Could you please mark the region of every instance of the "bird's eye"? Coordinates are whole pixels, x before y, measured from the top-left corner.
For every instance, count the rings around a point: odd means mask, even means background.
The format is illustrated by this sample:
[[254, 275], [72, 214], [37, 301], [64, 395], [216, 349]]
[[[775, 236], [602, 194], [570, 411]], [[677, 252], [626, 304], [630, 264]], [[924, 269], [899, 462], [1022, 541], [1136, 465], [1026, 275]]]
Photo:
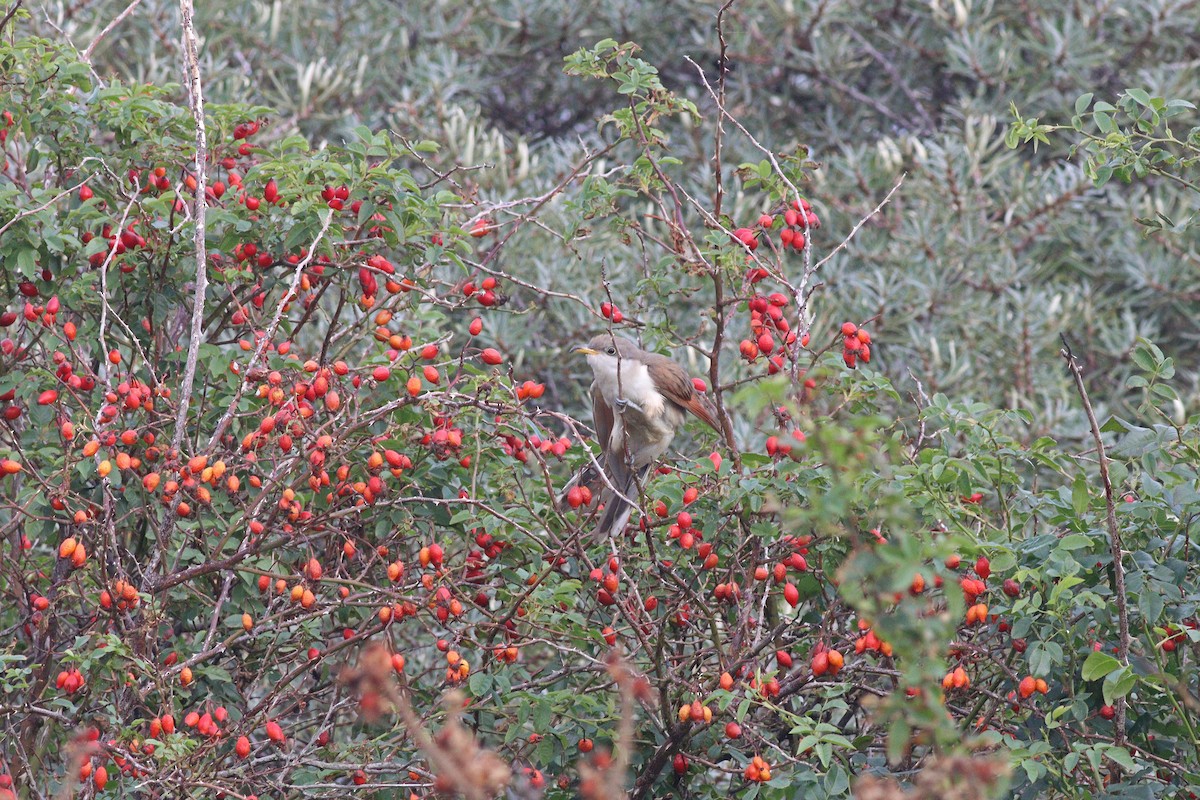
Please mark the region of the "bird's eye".
[[610, 355], [616, 355], [616, 348], [611, 346], [606, 349], [606, 353]]

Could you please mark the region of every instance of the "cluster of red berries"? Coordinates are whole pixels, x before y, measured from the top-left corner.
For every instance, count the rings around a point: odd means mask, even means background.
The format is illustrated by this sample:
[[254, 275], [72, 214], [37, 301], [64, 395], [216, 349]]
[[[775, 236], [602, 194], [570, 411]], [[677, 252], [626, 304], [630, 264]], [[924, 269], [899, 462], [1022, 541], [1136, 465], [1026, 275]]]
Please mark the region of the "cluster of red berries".
[[333, 187], [325, 185], [321, 193], [321, 198], [327, 203], [328, 207], [336, 211], [341, 211], [344, 207], [345, 202], [349, 197], [349, 188], [344, 185]]
[[[421, 440], [421, 444], [430, 448], [435, 458], [440, 461], [459, 457], [463, 441], [463, 433], [461, 428], [457, 427], [451, 418], [438, 415], [433, 418], [434, 430], [425, 434]], [[463, 467], [469, 466], [470, 455], [460, 459]]]
[[566, 495], [566, 501], [571, 508], [575, 509], [592, 504], [593, 494], [589, 487], [581, 485], [570, 487]]
[[890, 657], [893, 653], [892, 646], [887, 642], [878, 638], [867, 621], [860, 619], [857, 626], [862, 634], [855, 641], [855, 653], [860, 655], [866, 652], [874, 652], [884, 657]]
[[107, 589], [102, 590], [100, 594], [100, 604], [105, 610], [110, 609], [115, 605], [120, 612], [139, 605], [140, 599], [136, 587], [124, 580], [117, 580], [111, 592]]
[[379, 273], [389, 276], [394, 275], [396, 271], [394, 265], [381, 255], [373, 255], [367, 261], [365, 266], [359, 268], [358, 277], [364, 305], [369, 305], [378, 291], [378, 281], [375, 275]]
[[[0, 328], [6, 328], [12, 326], [22, 315], [26, 322], [33, 324], [40, 322], [45, 327], [50, 327], [56, 324], [57, 314], [60, 309], [60, 302], [57, 296], [53, 296], [45, 304], [26, 301], [20, 316], [17, 312], [7, 311], [0, 314]], [[27, 286], [33, 288], [33, 295], [26, 295], [34, 298], [38, 296], [36, 288], [30, 281], [20, 283], [19, 290], [25, 295]], [[15, 343], [6, 338], [6, 344], [3, 351], [6, 356], [17, 350]], [[74, 341], [75, 325], [71, 322], [67, 322], [64, 328], [70, 340]], [[56, 363], [60, 363], [65, 357], [60, 353], [56, 353]], [[24, 349], [20, 348], [19, 357], [24, 354]]]
[[948, 691], [956, 689], [964, 689], [970, 686], [970, 678], [962, 666], [957, 666], [945, 675], [942, 681], [943, 690]]
[[[10, 129], [14, 123], [14, 118], [10, 110], [5, 110], [0, 115], [0, 119], [4, 123], [0, 128], [0, 147], [3, 147], [7, 139]], [[8, 163], [4, 152], [0, 151], [0, 172], [6, 171], [8, 167]]]
[[[224, 706], [218, 706], [213, 712], [205, 711], [203, 713], [193, 710], [184, 717], [184, 725], [189, 728], [193, 728], [201, 735], [212, 738], [218, 738], [223, 734], [220, 725], [228, 720], [228, 713]], [[155, 726], [152, 720], [151, 727], [152, 731]]]
[[[611, 556], [603, 567], [594, 567], [589, 574], [589, 580], [601, 585], [597, 592], [597, 598], [600, 605], [610, 606], [616, 603], [615, 597], [620, 589], [620, 580], [619, 575], [621, 567], [619, 559], [615, 556]], [[657, 602], [656, 598], [648, 598], [647, 602], [654, 599], [656, 608]]]
[[527, 379], [516, 388], [516, 396], [519, 402], [528, 399], [539, 399], [543, 396], [545, 389], [545, 385]]
[[[782, 458], [786, 457], [797, 458], [798, 456], [793, 456], [794, 447], [798, 444], [803, 444], [806, 440], [805, 434], [799, 430], [794, 430], [782, 436], [774, 435], [767, 437], [765, 447], [767, 454], [773, 458]], [[809, 379], [804, 383], [812, 383], [815, 388], [815, 382]]]
[[56, 687], [64, 691], [69, 694], [73, 694], [81, 690], [86, 684], [85, 680], [78, 668], [73, 667], [59, 672], [56, 679]]
[[743, 774], [746, 779], [755, 782], [764, 783], [770, 781], [772, 776], [770, 765], [759, 756], [755, 755], [745, 769]]
[[[1163, 629], [1166, 635], [1160, 646], [1163, 652], [1172, 652], [1176, 649], [1178, 644], [1184, 641], [1186, 635], [1182, 629], [1174, 625], [1165, 625]], [[1184, 623], [1190, 628], [1197, 628], [1194, 622]]]
[[869, 363], [871, 355], [870, 350], [871, 336], [865, 329], [860, 328], [853, 323], [846, 321], [841, 328], [841, 333], [843, 337], [843, 359], [847, 366], [852, 369], [856, 367], [857, 362]]
[[[260, 123], [257, 119], [252, 121], [240, 123], [235, 126], [233, 136], [233, 140], [244, 140], [257, 133], [260, 127]], [[239, 149], [242, 155], [249, 155], [249, 149], [243, 152]]]
[[[108, 241], [108, 246], [104, 249], [89, 256], [89, 263], [96, 267], [103, 265], [112, 253], [113, 258], [146, 246], [146, 241], [135, 229], [138, 223], [135, 221], [119, 233], [115, 231], [112, 225], [107, 223], [103, 225], [100, 236]], [[122, 262], [119, 266], [120, 272], [129, 273], [133, 271], [135, 264], [130, 262]], [[95, 238], [93, 232], [85, 231], [80, 239], [86, 245]]]
[[[810, 232], [820, 227], [820, 219], [812, 210], [811, 204], [806, 199], [797, 199], [782, 214], [784, 225], [780, 232], [780, 244], [782, 249], [791, 248], [801, 252], [806, 246], [806, 230]], [[733, 231], [733, 238], [752, 252], [759, 246], [758, 234], [754, 228], [742, 227]], [[764, 213], [757, 219], [757, 228], [764, 232], [770, 231], [774, 226], [777, 217]], [[756, 267], [748, 276], [753, 283], [766, 277], [766, 271]]]
[[1042, 678], [1035, 678], [1031, 675], [1027, 675], [1019, 681], [1018, 692], [1022, 699], [1028, 698], [1035, 693], [1047, 694], [1049, 690], [1048, 683]]
[[[551, 454], [558, 458], [562, 458], [570, 447], [570, 440], [564, 436], [557, 439], [542, 439], [538, 436], [534, 435], [526, 439], [510, 434], [502, 434], [500, 438], [503, 451], [522, 463], [528, 463], [528, 448], [539, 450], [544, 454]], [[568, 491], [567, 499], [572, 508], [577, 508], [581, 505], [588, 505], [591, 500], [591, 492], [584, 487], [572, 487], [586, 490], [575, 494]]]
[[607, 302], [602, 302], [600, 308], [601, 315], [605, 318], [609, 319], [614, 323], [618, 323], [622, 322], [624, 318], [621, 310], [611, 303]]
[[[739, 353], [751, 364], [761, 355], [767, 358], [768, 374], [775, 374], [782, 369], [785, 358], [790, 357], [790, 347], [796, 342], [797, 336], [784, 314], [790, 300], [778, 291], [767, 296], [755, 294], [749, 301], [751, 337], [740, 341]], [[806, 336], [801, 338], [802, 346], [807, 346]]]
[[818, 645], [811, 660], [811, 666], [814, 677], [820, 677], [825, 675], [836, 676], [844, 666], [844, 657], [840, 651], [828, 648], [824, 645]]
[[463, 284], [462, 291], [464, 297], [469, 298], [474, 297], [479, 304], [485, 307], [495, 306], [502, 299], [498, 292], [498, 280], [492, 276], [487, 276], [481, 280], [477, 287], [473, 281], [469, 281]]

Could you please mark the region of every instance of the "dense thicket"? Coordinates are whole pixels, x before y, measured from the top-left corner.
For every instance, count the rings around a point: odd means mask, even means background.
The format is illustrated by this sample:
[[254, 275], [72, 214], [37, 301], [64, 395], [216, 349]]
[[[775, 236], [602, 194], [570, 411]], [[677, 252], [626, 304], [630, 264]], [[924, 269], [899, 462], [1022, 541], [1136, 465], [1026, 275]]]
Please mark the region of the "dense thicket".
[[[184, 48], [191, 2], [0, 2], [0, 779], [0, 797], [297, 798], [387, 797], [643, 798], [1187, 798], [1200, 781], [1200, 573], [1190, 536], [1200, 513], [1196, 225], [1200, 148], [1193, 89], [1200, 65], [1196, 3], [753, 2], [242, 2], [208, 0], [195, 9], [200, 46]], [[608, 329], [675, 357], [715, 403], [719, 430], [692, 428], [640, 486], [629, 529], [597, 538], [595, 498], [562, 490], [599, 453], [587, 409], [589, 369], [570, 347]], [[208, 105], [194, 117], [200, 76]]]

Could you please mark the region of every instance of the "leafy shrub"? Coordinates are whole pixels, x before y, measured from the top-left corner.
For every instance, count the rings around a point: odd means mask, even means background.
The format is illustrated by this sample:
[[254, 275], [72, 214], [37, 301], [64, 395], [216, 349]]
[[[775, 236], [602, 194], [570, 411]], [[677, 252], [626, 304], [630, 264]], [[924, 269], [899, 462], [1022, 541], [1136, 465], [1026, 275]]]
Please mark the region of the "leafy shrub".
[[[680, 177], [706, 168], [667, 132], [706, 114], [627, 44], [608, 39], [567, 59], [569, 76], [609, 102], [604, 143], [530, 200], [479, 200], [461, 176], [436, 169], [437, 144], [359, 129], [344, 145], [314, 148], [301, 135], [268, 136], [264, 107], [210, 105], [204, 301], [197, 330], [193, 120], [172, 87], [98, 82], [69, 49], [27, 36], [3, 45], [6, 153], [0, 212], [8, 307], [0, 368], [3, 427], [4, 628], [15, 633], [3, 656], [5, 768], [19, 794], [47, 795], [82, 777], [94, 791], [169, 796], [341, 797], [358, 785], [386, 796], [426, 796], [437, 787], [482, 794], [506, 784], [517, 795], [753, 797], [894, 796], [902, 784], [937, 795], [1183, 796], [1195, 779], [1196, 570], [1190, 563], [1197, 432], [1174, 388], [1174, 361], [1144, 339], [1133, 350], [1128, 415], [1096, 422], [1108, 461], [1055, 443], [1029, 411], [898, 389], [875, 367], [878, 329], [821, 315], [816, 283], [852, 222], [803, 205], [815, 167], [803, 150], [737, 161], [738, 188], [770, 217], [745, 226]], [[613, 325], [677, 353], [730, 416], [715, 444], [702, 433], [643, 488], [642, 511], [626, 536], [595, 542], [591, 506], [560, 507], [557, 490], [590, 459], [585, 425], [562, 410], [588, 381], [583, 364], [569, 367], [564, 346], [583, 328]], [[643, 261], [579, 287], [507, 267], [542, 220], [570, 221], [564, 250], [622, 239]]]

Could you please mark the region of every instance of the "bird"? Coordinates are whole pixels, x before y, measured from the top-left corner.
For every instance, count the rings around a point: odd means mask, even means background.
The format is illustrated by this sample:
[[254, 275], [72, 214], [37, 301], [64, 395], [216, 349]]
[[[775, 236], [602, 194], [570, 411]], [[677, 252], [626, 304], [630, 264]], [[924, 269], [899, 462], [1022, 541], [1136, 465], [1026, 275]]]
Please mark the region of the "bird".
[[707, 397], [698, 391], [685, 369], [667, 356], [642, 350], [630, 339], [606, 332], [596, 335], [584, 346], [574, 347], [574, 353], [586, 356], [593, 373], [591, 388], [593, 420], [602, 455], [597, 461], [603, 475], [592, 464], [586, 467], [567, 485], [597, 486], [604, 513], [596, 530], [596, 538], [603, 538], [620, 533], [628, 520], [640, 481], [666, 452], [679, 428], [683, 426], [689, 412], [719, 432], [716, 410]]

